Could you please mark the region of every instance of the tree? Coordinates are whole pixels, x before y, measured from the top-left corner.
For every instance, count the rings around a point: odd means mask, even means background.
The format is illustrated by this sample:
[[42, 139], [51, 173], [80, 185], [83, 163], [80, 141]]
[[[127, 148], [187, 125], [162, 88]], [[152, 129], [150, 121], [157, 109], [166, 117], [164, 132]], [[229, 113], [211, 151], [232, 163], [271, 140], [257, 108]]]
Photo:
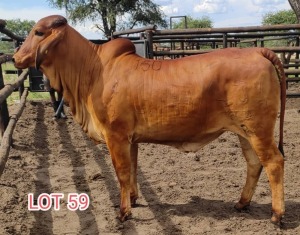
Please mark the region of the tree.
[[[11, 20], [6, 20], [6, 24], [5, 28], [9, 30], [16, 35], [20, 36], [25, 38], [29, 33], [34, 25], [35, 25], [35, 21], [23, 20], [18, 19], [15, 19]], [[1, 42], [0, 45], [0, 51], [6, 53], [13, 53], [15, 45], [13, 43], [9, 42]], [[0, 33], [0, 37], [7, 38], [7, 35]]]
[[[183, 29], [187, 27], [188, 28], [212, 28], [213, 26], [212, 20], [209, 17], [205, 16], [201, 17], [203, 18], [192, 18], [191, 16], [188, 16], [181, 18], [179, 21], [172, 24], [172, 28], [175, 29]], [[198, 42], [187, 42], [189, 43], [185, 43], [187, 49], [188, 48], [193, 48], [200, 49], [200, 43]], [[201, 44], [201, 47], [204, 48], [209, 48], [212, 46], [207, 44], [205, 45]], [[179, 44], [175, 45], [178, 46], [178, 45]]]
[[26, 20], [14, 19], [12, 20], [7, 20], [6, 23], [7, 23], [6, 28], [15, 34], [21, 37], [26, 37], [29, 33], [35, 24], [37, 22], [30, 20]]
[[[282, 10], [280, 11], [279, 11], [271, 13], [267, 13], [267, 14], [263, 16], [262, 24], [265, 25], [287, 24], [296, 24], [297, 22], [297, 18], [293, 10]], [[282, 39], [281, 40], [271, 41], [267, 41], [265, 44], [266, 47], [275, 47], [282, 46], [293, 45], [294, 41], [295, 40]], [[292, 54], [293, 53], [287, 53], [287, 58], [286, 56], [285, 60], [289, 60]]]
[[[213, 27], [213, 23], [211, 19], [207, 16], [203, 16], [202, 18], [197, 18], [195, 19], [190, 16], [187, 16], [186, 18], [187, 24], [187, 28], [211, 28]], [[181, 29], [185, 28], [185, 18], [181, 18], [179, 22], [178, 23], [174, 23], [172, 28], [175, 29]]]
[[108, 37], [115, 31], [133, 27], [151, 24], [156, 24], [166, 28], [167, 25], [164, 13], [160, 9], [158, 5], [149, 0], [79, 0], [48, 0], [51, 5], [60, 9], [65, 8], [69, 19], [74, 23], [87, 20], [98, 21], [102, 23], [94, 25], [99, 29]]
[[289, 2], [297, 18], [298, 23], [300, 23], [300, 4], [299, 0], [289, 0]]
[[297, 18], [293, 10], [282, 10], [280, 11], [268, 13], [263, 16], [262, 23], [263, 25], [267, 25], [284, 24], [296, 24], [297, 22]]

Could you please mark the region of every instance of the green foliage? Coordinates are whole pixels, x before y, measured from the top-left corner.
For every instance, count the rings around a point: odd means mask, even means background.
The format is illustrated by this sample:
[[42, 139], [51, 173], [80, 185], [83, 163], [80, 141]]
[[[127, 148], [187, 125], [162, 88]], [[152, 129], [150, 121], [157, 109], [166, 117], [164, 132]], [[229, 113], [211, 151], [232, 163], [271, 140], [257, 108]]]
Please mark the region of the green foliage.
[[[155, 24], [159, 25], [163, 27], [167, 27], [167, 25], [164, 14], [163, 14], [158, 5], [154, 3], [151, 1], [136, 1], [136, 4], [129, 9], [128, 10], [128, 16], [129, 16], [122, 26], [121, 24], [119, 29], [132, 28], [136, 26], [155, 25]], [[147, 2], [147, 4], [144, 3]]]
[[[18, 19], [14, 19], [12, 20], [6, 20], [6, 26], [5, 28], [9, 30], [15, 34], [21, 37], [25, 37], [28, 35], [35, 23], [35, 21], [23, 20]], [[13, 42], [0, 42], [0, 52], [7, 53], [13, 53], [15, 47]], [[7, 38], [8, 38], [7, 35], [0, 33], [0, 37]]]
[[[5, 74], [4, 70], [15, 70], [15, 68], [13, 64], [8, 62], [3, 64], [2, 63], [2, 67], [4, 82], [6, 84], [10, 84], [14, 83], [17, 79], [17, 75], [15, 74]], [[50, 100], [50, 96], [48, 92], [30, 92], [28, 95], [27, 100]], [[7, 103], [10, 105], [13, 104], [18, 101], [19, 101], [20, 97], [19, 96], [19, 92], [15, 91], [17, 92], [13, 92], [7, 99]], [[24, 82], [24, 86], [27, 87], [29, 87], [29, 82], [28, 77]]]
[[263, 25], [267, 25], [286, 24], [296, 24], [298, 23], [297, 18], [293, 10], [280, 10], [282, 11], [272, 12], [268, 13], [263, 16], [262, 23]]
[[102, 31], [107, 37], [111, 36], [111, 33], [125, 28], [132, 28], [136, 26], [141, 26], [151, 24], [156, 24], [166, 28], [167, 25], [164, 14], [159, 7], [159, 6], [150, 0], [93, 0], [95, 1], [87, 0], [47, 0], [52, 6], [60, 9], [65, 8], [68, 14], [68, 18], [74, 23], [86, 20], [91, 20], [97, 22], [96, 27]]
[[5, 42], [7, 41], [1, 42], [0, 40], [0, 53], [10, 54], [13, 53], [14, 49], [14, 43], [10, 42]]
[[[298, 23], [297, 18], [293, 10], [282, 10], [280, 11], [267, 13], [267, 14], [263, 16], [262, 23], [264, 25], [268, 25], [287, 24], [296, 24]], [[287, 46], [292, 42], [286, 39], [281, 39], [283, 40], [267, 41], [265, 42], [265, 46], [268, 47], [272, 47]]]
[[23, 20], [18, 19], [15, 19], [11, 20], [7, 20], [6, 23], [7, 23], [6, 28], [15, 34], [21, 37], [26, 37], [29, 33], [34, 25], [35, 25], [35, 21]]
[[[197, 18], [195, 19], [190, 16], [187, 16], [186, 21], [187, 19], [187, 28], [211, 28], [213, 27], [213, 23], [211, 19], [207, 16], [203, 16], [202, 18]], [[184, 29], [185, 27], [185, 19], [183, 18], [181, 18], [179, 22], [173, 24], [172, 28], [175, 29]]]
[[280, 39], [282, 40], [278, 40], [266, 41], [265, 43], [265, 47], [284, 47], [289, 46], [292, 41], [287, 39]]

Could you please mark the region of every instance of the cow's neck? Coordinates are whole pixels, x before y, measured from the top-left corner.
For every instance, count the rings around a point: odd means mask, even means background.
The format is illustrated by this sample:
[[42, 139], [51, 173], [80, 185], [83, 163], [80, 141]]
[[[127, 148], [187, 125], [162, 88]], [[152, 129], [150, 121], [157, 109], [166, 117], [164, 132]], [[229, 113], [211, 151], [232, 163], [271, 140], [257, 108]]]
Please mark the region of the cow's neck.
[[54, 62], [54, 74], [50, 75], [55, 77], [54, 82], [54, 88], [57, 87], [62, 86], [64, 99], [68, 102], [75, 120], [80, 123], [83, 129], [88, 133], [90, 118], [89, 114], [87, 111], [87, 105], [88, 95], [93, 87], [95, 80], [100, 77], [101, 65], [100, 59], [97, 53], [102, 47], [95, 45], [84, 38], [74, 30], [70, 29], [68, 32], [68, 38], [77, 39], [75, 40], [67, 40], [68, 44], [64, 47], [68, 49], [64, 53], [62, 60]]

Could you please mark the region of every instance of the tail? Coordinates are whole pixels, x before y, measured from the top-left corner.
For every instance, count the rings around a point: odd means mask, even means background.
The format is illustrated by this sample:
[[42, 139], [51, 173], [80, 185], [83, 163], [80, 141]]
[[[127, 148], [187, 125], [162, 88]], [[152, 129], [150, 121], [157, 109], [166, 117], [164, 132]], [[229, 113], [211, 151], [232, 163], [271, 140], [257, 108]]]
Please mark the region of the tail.
[[284, 117], [285, 113], [286, 95], [286, 77], [284, 71], [283, 66], [277, 55], [272, 51], [266, 48], [262, 48], [261, 51], [262, 55], [267, 59], [272, 62], [272, 63], [276, 69], [280, 83], [281, 97], [280, 116], [280, 120], [279, 129], [280, 127], [279, 134], [279, 141], [278, 148], [284, 157], [283, 142], [283, 135]]

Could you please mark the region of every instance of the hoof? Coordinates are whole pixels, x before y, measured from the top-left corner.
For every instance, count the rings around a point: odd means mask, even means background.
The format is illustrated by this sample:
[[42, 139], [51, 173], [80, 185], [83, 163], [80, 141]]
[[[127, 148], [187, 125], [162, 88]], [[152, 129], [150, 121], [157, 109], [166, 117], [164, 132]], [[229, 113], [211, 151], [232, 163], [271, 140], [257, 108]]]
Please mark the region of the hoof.
[[275, 213], [273, 213], [271, 220], [272, 223], [278, 227], [281, 228], [283, 227], [282, 218], [282, 216]]
[[240, 203], [239, 201], [234, 207], [238, 212], [249, 212], [250, 203], [246, 204], [245, 205]]
[[136, 204], [137, 198], [138, 197], [132, 197], [131, 200], [131, 207], [133, 208], [137, 207], [137, 202]]
[[132, 217], [132, 216], [131, 212], [128, 212], [124, 214], [120, 213], [120, 216], [119, 214], [118, 219], [121, 220], [119, 221], [123, 223], [124, 222], [127, 220], [131, 219]]
[[62, 112], [55, 114], [54, 117], [56, 119], [67, 119], [67, 116]]

